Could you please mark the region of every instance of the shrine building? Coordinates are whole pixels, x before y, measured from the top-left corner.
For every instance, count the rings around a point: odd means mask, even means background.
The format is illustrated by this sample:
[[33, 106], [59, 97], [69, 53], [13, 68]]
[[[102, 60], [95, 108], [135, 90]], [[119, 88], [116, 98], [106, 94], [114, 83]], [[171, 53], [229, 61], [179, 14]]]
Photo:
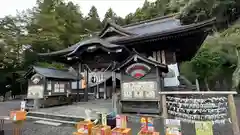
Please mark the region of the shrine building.
[[[65, 49], [54, 52], [38, 54], [40, 56], [45, 58], [49, 57], [53, 60], [67, 64], [74, 68], [77, 72], [77, 76], [84, 76], [86, 83], [86, 87], [82, 88], [83, 96], [85, 101], [89, 100], [89, 93], [93, 94], [95, 98], [100, 98], [101, 92], [103, 92], [103, 99], [112, 98], [113, 94], [118, 93], [120, 98], [121, 112], [146, 113], [161, 113], [161, 101], [158, 92], [168, 90], [172, 90], [180, 88], [181, 83], [178, 78], [179, 74], [179, 63], [189, 60], [194, 56], [210, 32], [216, 19], [212, 19], [197, 23], [186, 25], [181, 24], [180, 20], [173, 15], [171, 15], [122, 26], [120, 26], [110, 21], [108, 21], [103, 29], [95, 36], [89, 37]], [[81, 83], [76, 82], [74, 86], [78, 94], [81, 87]]]

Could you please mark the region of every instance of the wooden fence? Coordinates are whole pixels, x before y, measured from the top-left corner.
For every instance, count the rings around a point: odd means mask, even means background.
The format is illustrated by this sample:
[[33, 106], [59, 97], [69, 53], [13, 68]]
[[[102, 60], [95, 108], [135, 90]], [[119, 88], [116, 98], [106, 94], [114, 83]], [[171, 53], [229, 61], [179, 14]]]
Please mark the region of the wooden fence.
[[[214, 135], [240, 135], [239, 129], [238, 120], [235, 103], [233, 95], [238, 93], [234, 91], [172, 91], [170, 92], [158, 92], [161, 96], [162, 100], [162, 118], [166, 119], [169, 118], [177, 118], [182, 120], [182, 128], [185, 135], [195, 134], [193, 130], [194, 125], [194, 121], [214, 121], [213, 128]], [[186, 128], [187, 130], [183, 130]]]

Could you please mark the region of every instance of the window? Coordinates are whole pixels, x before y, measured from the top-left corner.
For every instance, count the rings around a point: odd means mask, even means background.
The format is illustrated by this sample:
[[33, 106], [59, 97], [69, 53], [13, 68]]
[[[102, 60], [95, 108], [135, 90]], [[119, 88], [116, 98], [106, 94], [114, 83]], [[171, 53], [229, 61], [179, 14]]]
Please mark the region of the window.
[[59, 83], [57, 81], [54, 85], [54, 92], [60, 92], [59, 89]]
[[47, 84], [47, 91], [51, 91], [52, 89], [52, 85], [51, 81], [48, 81]]

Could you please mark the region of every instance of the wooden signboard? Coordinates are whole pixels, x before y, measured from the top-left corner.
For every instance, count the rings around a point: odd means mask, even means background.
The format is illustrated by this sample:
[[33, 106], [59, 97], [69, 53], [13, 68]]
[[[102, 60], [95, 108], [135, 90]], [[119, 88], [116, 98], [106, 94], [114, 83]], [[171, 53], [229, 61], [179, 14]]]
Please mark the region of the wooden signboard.
[[135, 81], [133, 82], [126, 82], [122, 84], [122, 99], [133, 99], [131, 98], [136, 99], [156, 99], [157, 97], [156, 93], [157, 89], [157, 85], [155, 81]]

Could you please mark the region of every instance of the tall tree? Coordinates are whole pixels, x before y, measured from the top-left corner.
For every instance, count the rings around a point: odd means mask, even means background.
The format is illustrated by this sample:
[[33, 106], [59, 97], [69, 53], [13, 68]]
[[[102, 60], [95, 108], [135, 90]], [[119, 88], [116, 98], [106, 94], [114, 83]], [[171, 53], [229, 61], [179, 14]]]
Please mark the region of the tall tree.
[[32, 46], [35, 51], [40, 52], [55, 51], [64, 48], [62, 41], [60, 39], [60, 34], [65, 32], [65, 28], [64, 25], [60, 25], [58, 15], [56, 11], [56, 7], [63, 2], [59, 0], [39, 0], [37, 4], [36, 10], [31, 14], [33, 14], [33, 18], [31, 20], [30, 26], [27, 27], [29, 32], [28, 36], [30, 40]]
[[196, 74], [199, 80], [202, 80], [205, 84], [207, 90], [209, 91], [210, 89], [209, 85], [209, 81], [221, 70], [222, 66], [225, 62], [221, 55], [217, 52], [211, 52], [207, 49], [202, 49], [193, 59], [191, 62], [193, 68], [192, 68]]
[[99, 15], [98, 14], [97, 8], [94, 6], [92, 6], [89, 12], [87, 17], [86, 18], [85, 24], [84, 27], [85, 25], [87, 29], [91, 31], [90, 32], [94, 31], [99, 30], [103, 27], [102, 26]]
[[64, 48], [72, 45], [80, 41], [81, 39], [81, 35], [85, 34], [86, 32], [84, 31], [85, 27], [83, 23], [83, 17], [78, 6], [71, 2], [69, 2], [66, 4], [62, 2], [62, 3], [57, 6], [56, 9], [57, 18], [59, 25], [60, 25], [64, 27], [64, 30], [61, 34], [60, 32], [60, 40], [62, 40]]
[[102, 22], [105, 26], [106, 21], [109, 20], [110, 20], [116, 23], [117, 14], [111, 9], [113, 8], [109, 8], [106, 13]]
[[21, 43], [22, 45], [21, 39], [24, 35], [23, 30], [22, 32], [21, 24], [20, 20], [16, 17], [6, 16], [0, 20], [0, 39], [2, 40], [2, 44], [4, 48], [4, 52], [2, 53], [3, 59], [3, 60], [8, 68], [12, 67], [13, 68], [19, 67], [21, 64]]

